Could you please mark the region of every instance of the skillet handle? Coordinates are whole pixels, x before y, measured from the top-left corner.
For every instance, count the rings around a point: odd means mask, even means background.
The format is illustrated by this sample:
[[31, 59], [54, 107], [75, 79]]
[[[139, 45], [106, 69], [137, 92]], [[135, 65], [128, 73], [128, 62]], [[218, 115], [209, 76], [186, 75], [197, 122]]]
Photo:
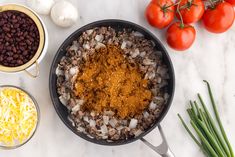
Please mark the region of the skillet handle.
[[159, 154], [163, 157], [175, 157], [173, 153], [170, 149], [167, 142], [161, 126], [159, 124], [158, 128], [163, 141], [162, 142], [159, 146], [155, 146], [153, 145], [143, 138], [141, 138], [141, 141], [153, 150]]

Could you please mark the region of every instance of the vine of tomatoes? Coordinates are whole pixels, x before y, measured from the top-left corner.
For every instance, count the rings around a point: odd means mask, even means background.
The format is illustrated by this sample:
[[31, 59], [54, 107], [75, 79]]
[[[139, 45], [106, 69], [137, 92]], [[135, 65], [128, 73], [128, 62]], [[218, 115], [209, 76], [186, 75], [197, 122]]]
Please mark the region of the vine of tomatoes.
[[[235, 0], [177, 0], [175, 3], [171, 0], [152, 0], [148, 5], [146, 9], [145, 14], [147, 20], [151, 26], [161, 29], [168, 27], [166, 33], [166, 39], [169, 46], [174, 49], [179, 51], [183, 51], [191, 47], [196, 37], [196, 31], [193, 24], [197, 22], [202, 21], [205, 29], [210, 32], [215, 33], [222, 33], [227, 31], [233, 24], [235, 18], [235, 14], [233, 6], [235, 6]], [[175, 16], [178, 20], [175, 22], [173, 22]]]

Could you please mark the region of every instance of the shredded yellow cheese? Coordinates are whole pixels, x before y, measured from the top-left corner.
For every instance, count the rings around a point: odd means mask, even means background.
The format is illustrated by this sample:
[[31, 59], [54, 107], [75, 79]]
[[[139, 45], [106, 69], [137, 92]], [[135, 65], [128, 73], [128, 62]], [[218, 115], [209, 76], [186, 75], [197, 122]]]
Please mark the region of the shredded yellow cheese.
[[0, 145], [13, 146], [17, 144], [21, 144], [27, 140], [32, 134], [36, 127], [37, 123], [37, 111], [35, 105], [33, 101], [29, 96], [28, 94], [21, 90], [13, 87], [5, 87], [0, 89]]

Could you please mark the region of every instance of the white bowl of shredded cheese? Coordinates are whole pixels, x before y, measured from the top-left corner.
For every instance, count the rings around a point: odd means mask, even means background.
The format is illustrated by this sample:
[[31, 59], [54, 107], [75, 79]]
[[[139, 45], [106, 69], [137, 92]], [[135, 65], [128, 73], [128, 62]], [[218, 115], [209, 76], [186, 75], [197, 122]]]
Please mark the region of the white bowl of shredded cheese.
[[12, 149], [17, 148], [23, 145], [29, 141], [32, 137], [37, 129], [37, 127], [39, 123], [39, 114], [40, 116], [39, 108], [36, 101], [35, 100], [29, 93], [22, 89], [18, 87], [12, 86], [7, 86], [0, 86], [0, 148], [7, 149]]

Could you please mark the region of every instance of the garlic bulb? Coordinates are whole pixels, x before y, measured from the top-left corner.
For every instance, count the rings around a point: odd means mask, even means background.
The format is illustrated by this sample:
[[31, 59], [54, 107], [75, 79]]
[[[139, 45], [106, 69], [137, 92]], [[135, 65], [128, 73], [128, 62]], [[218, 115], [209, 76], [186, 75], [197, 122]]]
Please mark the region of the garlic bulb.
[[54, 5], [54, 0], [27, 0], [27, 5], [31, 8], [36, 12], [40, 14], [42, 14], [46, 15], [50, 13], [53, 3]]
[[65, 1], [57, 1], [53, 7], [52, 6], [51, 13], [51, 17], [54, 23], [62, 27], [68, 27], [75, 23], [78, 17], [78, 13], [76, 8], [69, 2]]

